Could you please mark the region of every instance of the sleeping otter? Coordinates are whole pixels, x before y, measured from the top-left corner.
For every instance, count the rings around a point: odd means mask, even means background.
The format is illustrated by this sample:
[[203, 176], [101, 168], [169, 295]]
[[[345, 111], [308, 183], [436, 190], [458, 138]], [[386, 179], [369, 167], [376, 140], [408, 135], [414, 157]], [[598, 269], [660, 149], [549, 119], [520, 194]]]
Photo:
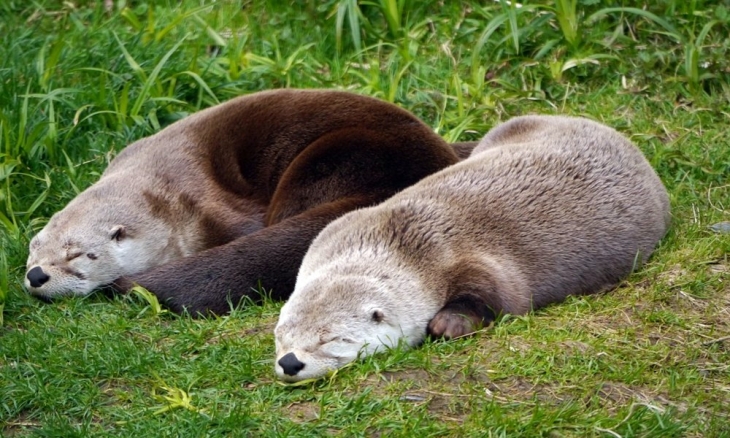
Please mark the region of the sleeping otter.
[[529, 116], [512, 119], [489, 132], [466, 160], [434, 174], [376, 206], [351, 212], [328, 225], [315, 239], [302, 262], [293, 294], [283, 307], [276, 329], [276, 373], [281, 380], [294, 381], [319, 377], [357, 358], [400, 343], [415, 347], [428, 334], [450, 338], [468, 334], [503, 313], [522, 314], [573, 295], [593, 293], [611, 288], [647, 259], [669, 227], [669, 199], [664, 186], [639, 149], [613, 129], [587, 119], [550, 116]]
[[[326, 224], [350, 210], [375, 204], [432, 173], [459, 161], [453, 149], [414, 115], [390, 103], [342, 91], [308, 90], [273, 90], [243, 96], [199, 112], [173, 124], [158, 133], [131, 144], [114, 159], [99, 180], [52, 217], [46, 227], [31, 241], [25, 283], [31, 294], [49, 298], [61, 295], [84, 295], [111, 282], [123, 291], [137, 283], [149, 289], [174, 311], [225, 313], [244, 296], [256, 297], [255, 287], [273, 290], [273, 297], [286, 298], [293, 288], [296, 272], [309, 243]], [[474, 144], [461, 143], [458, 150], [467, 152]]]

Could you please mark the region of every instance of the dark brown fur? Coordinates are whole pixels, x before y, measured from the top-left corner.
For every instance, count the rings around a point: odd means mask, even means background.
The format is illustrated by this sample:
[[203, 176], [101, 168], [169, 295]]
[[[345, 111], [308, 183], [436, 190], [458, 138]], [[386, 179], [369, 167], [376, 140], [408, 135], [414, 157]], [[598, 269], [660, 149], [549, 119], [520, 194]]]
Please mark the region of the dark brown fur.
[[[423, 123], [406, 111], [385, 102], [344, 92], [324, 91], [278, 90], [241, 97], [191, 116], [157, 135], [129, 147], [114, 161], [134, 160], [134, 149], [161, 141], [176, 141], [176, 136], [190, 143], [189, 153], [181, 159], [180, 172], [186, 172], [185, 160], [207, 163], [202, 174], [191, 175], [184, 184], [195, 184], [201, 179], [215, 182], [214, 200], [178, 202], [153, 193], [145, 196], [155, 212], [166, 221], [194, 217], [205, 223], [205, 251], [117, 281], [116, 287], [125, 290], [136, 284], [146, 287], [174, 311], [226, 313], [244, 297], [259, 298], [255, 288], [260, 286], [275, 298], [287, 298], [293, 289], [297, 271], [309, 244], [325, 225], [348, 211], [377, 203], [426, 176], [459, 161], [453, 149]], [[212, 204], [244, 205], [250, 214], [231, 213], [234, 217], [208, 216], [206, 211], [220, 212]], [[475, 144], [463, 143], [459, 150], [471, 150]]]

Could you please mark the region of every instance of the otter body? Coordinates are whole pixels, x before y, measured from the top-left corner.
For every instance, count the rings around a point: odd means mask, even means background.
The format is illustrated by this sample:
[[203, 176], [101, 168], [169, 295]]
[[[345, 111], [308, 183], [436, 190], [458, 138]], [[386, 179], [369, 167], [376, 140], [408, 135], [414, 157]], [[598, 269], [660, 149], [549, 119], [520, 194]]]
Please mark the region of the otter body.
[[589, 294], [612, 288], [650, 255], [669, 226], [669, 201], [665, 188], [640, 151], [615, 130], [587, 119], [550, 116], [523, 116], [507, 122], [487, 133], [468, 159], [428, 177], [377, 206], [352, 212], [328, 225], [314, 241], [302, 262], [293, 294], [282, 309], [276, 330], [276, 373], [280, 379], [292, 381], [318, 377], [355, 359], [361, 353], [369, 354], [402, 341], [411, 346], [421, 343], [427, 333], [448, 338], [468, 334], [502, 313], [520, 314], [564, 299], [569, 295]]
[[340, 91], [308, 90], [274, 90], [243, 96], [186, 117], [154, 135], [131, 144], [114, 159], [98, 181], [52, 217], [47, 225], [31, 242], [25, 282], [30, 294], [48, 298], [68, 294], [83, 295], [112, 282], [123, 291], [138, 283], [150, 290], [175, 311], [224, 313], [244, 296], [256, 297], [255, 286], [273, 290], [274, 297], [283, 298], [291, 292], [298, 266], [310, 242], [327, 223], [348, 211], [376, 203], [432, 173], [458, 161], [453, 149], [416, 117], [394, 105], [379, 100]]

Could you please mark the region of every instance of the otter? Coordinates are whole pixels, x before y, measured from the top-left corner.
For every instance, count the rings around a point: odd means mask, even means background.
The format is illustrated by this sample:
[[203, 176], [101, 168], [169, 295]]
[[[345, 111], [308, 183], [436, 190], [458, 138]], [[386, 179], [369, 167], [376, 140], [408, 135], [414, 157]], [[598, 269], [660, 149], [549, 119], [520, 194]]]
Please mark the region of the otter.
[[574, 295], [589, 294], [613, 288], [638, 265], [645, 262], [670, 225], [670, 207], [666, 189], [639, 149], [615, 130], [587, 119], [555, 116], [524, 116], [507, 121], [488, 132], [468, 159], [428, 177], [377, 206], [351, 212], [332, 222], [316, 237], [303, 260], [293, 293], [282, 309], [275, 331], [275, 372], [280, 379], [290, 381], [317, 378], [358, 358], [397, 345], [416, 346], [428, 335], [450, 339], [469, 334], [503, 314], [523, 314]]
[[[175, 312], [224, 314], [244, 297], [258, 298], [257, 287], [272, 291], [274, 298], [285, 298], [291, 292], [300, 262], [312, 239], [326, 224], [350, 210], [376, 204], [420, 179], [459, 161], [454, 149], [411, 113], [387, 102], [343, 91], [286, 89], [260, 92], [240, 97], [196, 113], [126, 147], [111, 162], [98, 181], [57, 212], [31, 242], [24, 286], [35, 296], [49, 298], [65, 295], [85, 295], [107, 284], [122, 292], [138, 284], [148, 289]], [[465, 155], [474, 145], [467, 142], [456, 146]]]

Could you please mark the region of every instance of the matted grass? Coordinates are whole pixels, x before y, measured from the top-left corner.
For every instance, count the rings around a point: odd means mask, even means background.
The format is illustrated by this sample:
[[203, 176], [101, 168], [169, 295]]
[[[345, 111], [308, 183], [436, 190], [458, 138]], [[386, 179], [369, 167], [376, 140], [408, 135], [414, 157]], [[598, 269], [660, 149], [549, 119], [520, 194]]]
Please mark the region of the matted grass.
[[[730, 220], [730, 55], [730, 6], [725, 2], [666, 0], [636, 4], [566, 0], [517, 3], [385, 0], [358, 3], [353, 0], [311, 2], [190, 1], [7, 1], [0, 3], [0, 301], [5, 317], [0, 332], [0, 429], [5, 436], [245, 436], [649, 436], [730, 436], [730, 280], [728, 258], [730, 235], [711, 232], [709, 225]], [[393, 101], [417, 114], [449, 140], [477, 139], [501, 120], [527, 113], [585, 115], [624, 132], [644, 151], [671, 193], [674, 225], [649, 263], [610, 293], [573, 299], [523, 317], [507, 317], [475, 336], [451, 342], [429, 342], [414, 351], [395, 350], [353, 364], [329, 379], [292, 388], [276, 383], [273, 372], [273, 330], [281, 302], [242, 306], [227, 317], [200, 320], [160, 313], [138, 296], [108, 298], [100, 294], [43, 305], [25, 294], [21, 284], [29, 240], [49, 216], [95, 180], [111, 158], [126, 144], [192, 112], [240, 94], [284, 86], [342, 88]]]

